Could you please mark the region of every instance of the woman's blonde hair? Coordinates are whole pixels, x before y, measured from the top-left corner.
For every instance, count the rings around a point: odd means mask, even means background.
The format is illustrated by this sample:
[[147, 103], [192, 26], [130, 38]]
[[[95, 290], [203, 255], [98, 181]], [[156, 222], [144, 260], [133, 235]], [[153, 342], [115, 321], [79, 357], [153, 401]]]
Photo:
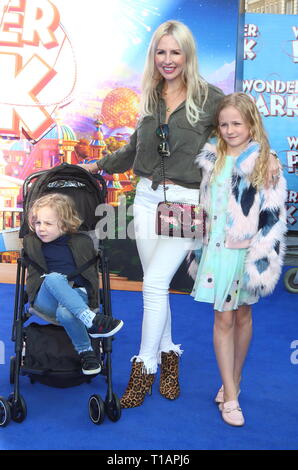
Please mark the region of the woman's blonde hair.
[[58, 219], [58, 225], [63, 233], [75, 233], [81, 225], [82, 221], [79, 217], [74, 204], [73, 200], [69, 197], [65, 195], [57, 193], [52, 193], [35, 200], [29, 211], [28, 218], [29, 226], [32, 231], [35, 231], [35, 225], [37, 218], [37, 214], [40, 209], [45, 207], [49, 207], [55, 211], [57, 215]]
[[182, 73], [182, 80], [187, 89], [186, 104], [186, 116], [191, 125], [195, 125], [200, 118], [200, 114], [207, 99], [208, 93], [208, 84], [199, 74], [198, 62], [195, 41], [191, 32], [187, 26], [179, 21], [170, 20], [161, 24], [154, 33], [148, 48], [144, 70], [142, 84], [141, 109], [141, 116], [152, 115], [156, 112], [157, 108], [158, 100], [157, 86], [163, 79], [155, 64], [155, 55], [159, 42], [164, 35], [172, 35], [185, 55], [185, 67]]
[[224, 96], [217, 109], [216, 116], [216, 134], [218, 139], [217, 146], [217, 158], [214, 170], [214, 174], [218, 174], [224, 164], [226, 153], [227, 155], [227, 145], [221, 136], [219, 128], [219, 116], [221, 111], [228, 106], [233, 106], [238, 110], [246, 124], [249, 126], [250, 130], [251, 140], [259, 143], [260, 147], [259, 158], [258, 158], [254, 169], [250, 179], [254, 187], [259, 187], [264, 183], [268, 168], [268, 159], [270, 152], [270, 148], [266, 132], [263, 125], [262, 118], [255, 103], [251, 97], [245, 93], [241, 92], [237, 92]]

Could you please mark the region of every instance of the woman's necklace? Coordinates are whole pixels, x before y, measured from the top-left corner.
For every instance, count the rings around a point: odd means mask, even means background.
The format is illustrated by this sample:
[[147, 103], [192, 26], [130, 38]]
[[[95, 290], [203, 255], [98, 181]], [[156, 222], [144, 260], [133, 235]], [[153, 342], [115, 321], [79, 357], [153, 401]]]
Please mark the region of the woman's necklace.
[[184, 87], [180, 87], [180, 88], [173, 92], [169, 94], [169, 92], [167, 91], [163, 91], [163, 97], [165, 101], [166, 105], [166, 111], [168, 114], [172, 110], [176, 109], [177, 105], [180, 104], [181, 100], [182, 94], [186, 92]]

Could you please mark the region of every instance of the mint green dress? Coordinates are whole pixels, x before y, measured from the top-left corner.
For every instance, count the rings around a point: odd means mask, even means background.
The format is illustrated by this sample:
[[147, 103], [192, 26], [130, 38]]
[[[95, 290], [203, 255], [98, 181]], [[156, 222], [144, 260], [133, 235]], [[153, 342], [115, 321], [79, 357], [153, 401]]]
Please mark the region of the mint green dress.
[[241, 286], [244, 270], [244, 266], [247, 249], [230, 249], [224, 247], [227, 208], [229, 195], [227, 189], [230, 184], [230, 179], [235, 161], [235, 157], [227, 156], [225, 162], [223, 169], [211, 183], [210, 231], [210, 239], [208, 245], [204, 246], [197, 274], [192, 293], [195, 300], [214, 304], [214, 309], [220, 311], [225, 311], [237, 309], [241, 305], [249, 305], [257, 302], [259, 297], [251, 294]]

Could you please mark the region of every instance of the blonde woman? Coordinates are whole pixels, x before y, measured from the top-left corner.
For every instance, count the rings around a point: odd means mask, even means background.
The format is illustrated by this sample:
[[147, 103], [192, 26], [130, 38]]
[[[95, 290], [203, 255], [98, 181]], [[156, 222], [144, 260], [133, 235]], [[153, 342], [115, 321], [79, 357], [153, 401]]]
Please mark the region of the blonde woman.
[[[81, 359], [82, 371], [86, 376], [99, 373], [101, 369], [100, 364], [92, 348], [89, 336], [94, 337], [107, 337], [116, 333], [123, 325], [122, 321], [100, 314], [95, 314], [92, 309], [98, 308], [98, 293], [99, 289], [97, 263], [92, 264], [81, 273], [75, 276], [70, 284], [66, 275], [71, 275], [76, 269], [95, 257], [96, 253], [91, 238], [86, 234], [77, 232], [81, 222], [70, 197], [60, 194], [52, 193], [36, 200], [30, 209], [28, 218], [31, 232], [24, 237], [24, 249], [29, 262], [26, 289], [30, 302], [36, 310], [58, 321], [65, 329]], [[44, 275], [39, 271], [43, 269]]]
[[180, 346], [173, 341], [171, 331], [171, 313], [168, 290], [172, 278], [188, 252], [194, 248], [193, 239], [175, 238], [161, 238], [155, 234], [155, 223], [157, 204], [164, 200], [163, 183], [161, 168], [161, 153], [165, 156], [165, 171], [167, 200], [194, 203], [198, 203], [201, 172], [195, 163], [195, 156], [206, 142], [214, 126], [215, 111], [223, 93], [216, 87], [207, 83], [199, 74], [196, 48], [193, 35], [186, 25], [178, 21], [170, 20], [160, 25], [153, 34], [147, 53], [142, 84], [141, 115], [138, 125], [128, 144], [93, 164], [82, 166], [92, 172], [104, 169], [107, 173], [120, 173], [132, 168], [139, 178], [134, 204], [134, 222], [137, 247], [143, 270], [143, 299], [144, 307], [141, 342], [139, 353], [132, 357], [132, 370], [128, 386], [120, 401], [123, 408], [135, 407], [142, 404], [146, 395], [151, 389], [159, 364], [161, 364], [161, 372], [159, 388], [161, 395], [172, 400], [179, 396], [180, 389], [178, 375], [179, 358], [182, 353]]
[[223, 98], [216, 115], [217, 142], [206, 144], [198, 157], [198, 164], [203, 173], [200, 198], [208, 214], [208, 229], [192, 295], [198, 301], [213, 303], [215, 312], [214, 331], [214, 347], [223, 385], [214, 399], [219, 405], [224, 421], [231, 425], [240, 426], [244, 424], [244, 417], [239, 404], [240, 383], [242, 370], [252, 335], [252, 320], [251, 305], [257, 302], [260, 297], [272, 293], [280, 275], [285, 248], [286, 218], [285, 204], [286, 198], [286, 183], [281, 171], [278, 183], [267, 189], [265, 184], [269, 159], [269, 144], [262, 124], [262, 120], [254, 101], [245, 93], [234, 93]]

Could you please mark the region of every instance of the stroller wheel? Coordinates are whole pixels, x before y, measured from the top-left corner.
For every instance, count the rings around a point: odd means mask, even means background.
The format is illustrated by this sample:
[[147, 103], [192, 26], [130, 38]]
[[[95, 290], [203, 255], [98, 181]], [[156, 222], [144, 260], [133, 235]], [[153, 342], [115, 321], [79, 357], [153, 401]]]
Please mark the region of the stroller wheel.
[[103, 423], [102, 422], [104, 421], [105, 413], [105, 408], [104, 403], [102, 399], [99, 394], [95, 394], [91, 396], [90, 396], [88, 404], [89, 414], [90, 418], [93, 423], [98, 425]]
[[0, 397], [0, 427], [4, 427], [8, 425], [11, 419], [11, 413], [10, 406], [7, 400], [2, 397]]
[[24, 399], [20, 394], [19, 398], [16, 402], [14, 399], [14, 395], [13, 393], [9, 396], [8, 400], [11, 410], [11, 416], [12, 420], [18, 423], [20, 423], [24, 421], [27, 415], [27, 408], [26, 403]]
[[287, 290], [292, 293], [298, 293], [298, 284], [297, 280], [298, 278], [297, 274], [298, 268], [290, 268], [286, 273], [284, 277], [284, 284]]
[[105, 409], [108, 416], [111, 421], [115, 422], [119, 420], [121, 416], [121, 407], [120, 402], [116, 394], [114, 392], [112, 395], [112, 400], [110, 401], [105, 400]]

